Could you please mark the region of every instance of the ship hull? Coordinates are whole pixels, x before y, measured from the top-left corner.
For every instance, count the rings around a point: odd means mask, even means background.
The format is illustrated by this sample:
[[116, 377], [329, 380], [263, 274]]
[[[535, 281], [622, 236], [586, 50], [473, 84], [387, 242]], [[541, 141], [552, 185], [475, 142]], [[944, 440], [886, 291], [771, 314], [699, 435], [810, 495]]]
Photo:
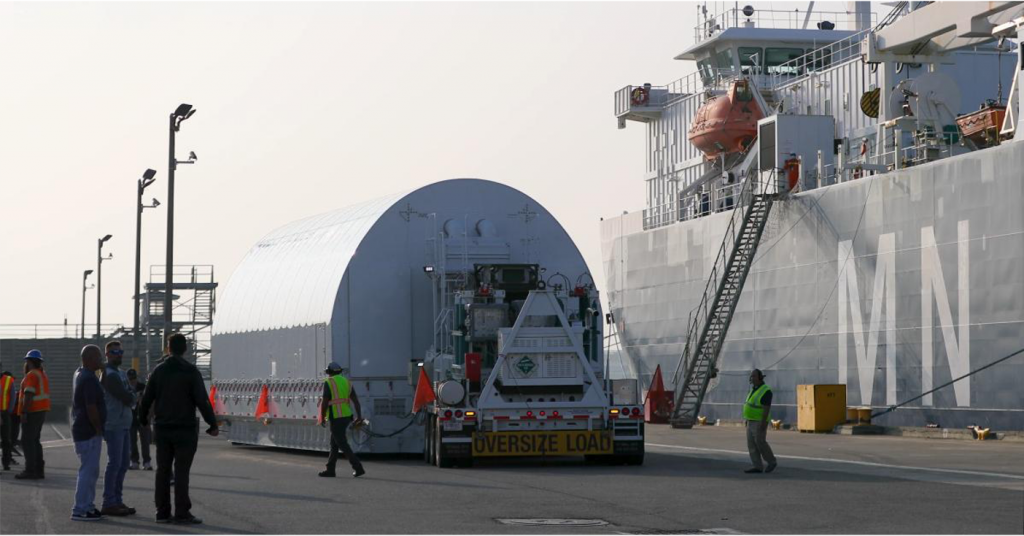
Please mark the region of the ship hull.
[[[846, 384], [848, 405], [884, 408], [909, 400], [1024, 347], [1024, 143], [1013, 143], [916, 167], [812, 190], [775, 203], [732, 322], [701, 412], [712, 419], [739, 419], [750, 369], [762, 367], [775, 394], [772, 417], [796, 423], [796, 386], [803, 384]], [[732, 212], [724, 212], [644, 231], [641, 214], [629, 214], [602, 222], [602, 247], [609, 302], [629, 364], [646, 384], [659, 364], [670, 388], [685, 343], [687, 319], [700, 298]], [[1006, 430], [1024, 430], [1024, 353], [914, 401], [876, 420], [882, 425], [960, 427], [975, 424]]]

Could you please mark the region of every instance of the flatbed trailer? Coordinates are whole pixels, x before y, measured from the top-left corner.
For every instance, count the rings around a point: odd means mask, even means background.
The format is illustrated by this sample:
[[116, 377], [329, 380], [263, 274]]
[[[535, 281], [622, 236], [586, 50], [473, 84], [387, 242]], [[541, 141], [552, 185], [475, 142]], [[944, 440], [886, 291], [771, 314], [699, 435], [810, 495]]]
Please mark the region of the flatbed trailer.
[[475, 459], [529, 456], [584, 456], [588, 462], [641, 465], [644, 458], [644, 418], [637, 380], [609, 380], [603, 376], [602, 319], [596, 290], [591, 286], [548, 286], [535, 277], [540, 271], [536, 265], [477, 266], [478, 289], [461, 293], [454, 299], [453, 348], [462, 358], [440, 353], [429, 354], [423, 364], [430, 378], [443, 378], [430, 384], [434, 400], [425, 407], [424, 461], [440, 467], [471, 466]]

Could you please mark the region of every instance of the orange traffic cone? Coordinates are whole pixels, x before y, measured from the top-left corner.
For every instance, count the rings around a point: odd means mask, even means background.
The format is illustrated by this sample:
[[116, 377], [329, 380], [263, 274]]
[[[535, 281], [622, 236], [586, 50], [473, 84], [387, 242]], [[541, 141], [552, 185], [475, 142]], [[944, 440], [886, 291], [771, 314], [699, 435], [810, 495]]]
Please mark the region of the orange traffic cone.
[[270, 408], [269, 410], [268, 393], [268, 387], [263, 384], [255, 413], [256, 419], [269, 418]]
[[420, 371], [421, 371], [414, 397], [412, 412], [417, 413], [422, 407], [436, 399], [431, 384], [430, 380], [426, 373], [425, 369], [421, 368]]

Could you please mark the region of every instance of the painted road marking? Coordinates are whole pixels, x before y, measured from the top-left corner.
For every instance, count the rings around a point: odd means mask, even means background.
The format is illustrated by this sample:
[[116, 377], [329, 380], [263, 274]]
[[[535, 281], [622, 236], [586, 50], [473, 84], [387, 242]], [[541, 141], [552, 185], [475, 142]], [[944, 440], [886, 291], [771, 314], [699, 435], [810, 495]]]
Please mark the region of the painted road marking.
[[[850, 460], [788, 455], [777, 455], [776, 458], [787, 459], [867, 466], [882, 468], [954, 474], [972, 476], [979, 476], [1020, 480], [1024, 481], [1024, 475], [975, 471], [909, 466]], [[645, 443], [646, 446], [673, 449], [741, 455], [745, 457], [750, 456], [747, 451], [693, 447], [649, 443]]]
[[69, 439], [63, 439], [59, 440], [53, 440], [40, 442], [43, 448], [56, 448], [69, 446], [73, 445], [73, 441]]
[[66, 440], [67, 438], [59, 431], [55, 425], [51, 424], [50, 425], [50, 426], [55, 433], [62, 439], [60, 440]]

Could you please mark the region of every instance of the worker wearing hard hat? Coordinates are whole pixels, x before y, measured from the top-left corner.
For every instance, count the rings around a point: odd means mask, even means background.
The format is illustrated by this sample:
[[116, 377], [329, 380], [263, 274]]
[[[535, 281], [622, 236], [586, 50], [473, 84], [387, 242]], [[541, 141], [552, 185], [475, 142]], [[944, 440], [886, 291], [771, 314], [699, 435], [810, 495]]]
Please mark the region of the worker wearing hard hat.
[[24, 366], [25, 376], [22, 381], [19, 395], [22, 420], [22, 443], [26, 465], [24, 471], [14, 476], [18, 479], [44, 479], [44, 468], [43, 451], [40, 439], [41, 433], [46, 416], [51, 407], [49, 383], [43, 368], [43, 359], [42, 354], [39, 350], [33, 349], [28, 352], [24, 359]]
[[366, 473], [359, 459], [348, 443], [345, 432], [352, 423], [361, 421], [361, 407], [357, 396], [348, 379], [342, 375], [342, 368], [337, 363], [331, 362], [324, 372], [328, 375], [325, 381], [320, 410], [320, 424], [326, 426], [329, 422], [331, 436], [330, 449], [326, 470], [319, 473], [321, 477], [336, 477], [335, 468], [339, 455], [339, 451], [344, 452], [353, 470], [353, 476], [358, 477]]
[[[777, 463], [772, 451], [766, 440], [768, 422], [772, 400], [772, 392], [770, 387], [764, 383], [764, 373], [758, 369], [754, 369], [751, 373], [749, 379], [751, 387], [743, 407], [743, 417], [746, 422], [747, 439], [748, 449], [753, 466], [744, 472], [749, 473], [771, 473], [776, 467]], [[762, 463], [762, 459], [766, 462], [767, 466]]]

